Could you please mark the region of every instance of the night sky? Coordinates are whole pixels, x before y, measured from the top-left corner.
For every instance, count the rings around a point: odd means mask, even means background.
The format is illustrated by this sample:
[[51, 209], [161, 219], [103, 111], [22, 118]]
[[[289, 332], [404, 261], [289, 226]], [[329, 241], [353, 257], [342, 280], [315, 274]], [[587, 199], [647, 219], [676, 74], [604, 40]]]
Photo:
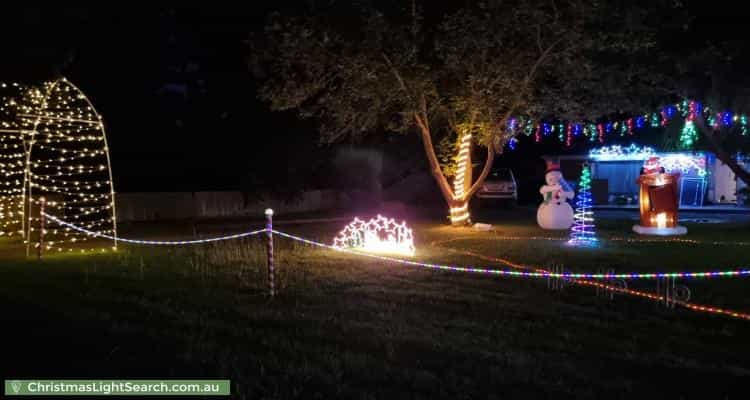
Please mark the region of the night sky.
[[[0, 80], [32, 83], [58, 76], [66, 76], [87, 94], [104, 118], [111, 147], [117, 191], [253, 189], [273, 186], [282, 181], [298, 185], [315, 185], [324, 174], [326, 156], [332, 150], [317, 146], [313, 121], [297, 121], [293, 114], [271, 113], [256, 97], [256, 81], [247, 64], [249, 34], [262, 30], [264, 18], [270, 11], [299, 12], [305, 9], [300, 1], [264, 1], [224, 7], [205, 5], [193, 8], [142, 8], [127, 6], [78, 7], [54, 5], [41, 8], [5, 9], [0, 18], [3, 57], [0, 63]], [[670, 38], [675, 47], [702, 46], [706, 38], [724, 38], [729, 45], [745, 45], [747, 12], [715, 2], [690, 2], [689, 9], [697, 18], [684, 36]], [[400, 139], [408, 149], [419, 149], [416, 135]], [[521, 159], [512, 155], [501, 158], [500, 163], [514, 164]], [[369, 143], [380, 147], [383, 141], [375, 137]], [[416, 152], [411, 156], [418, 161], [423, 160], [423, 154]], [[532, 149], [535, 155], [555, 149]], [[666, 24], [671, 16], [663, 16]]]

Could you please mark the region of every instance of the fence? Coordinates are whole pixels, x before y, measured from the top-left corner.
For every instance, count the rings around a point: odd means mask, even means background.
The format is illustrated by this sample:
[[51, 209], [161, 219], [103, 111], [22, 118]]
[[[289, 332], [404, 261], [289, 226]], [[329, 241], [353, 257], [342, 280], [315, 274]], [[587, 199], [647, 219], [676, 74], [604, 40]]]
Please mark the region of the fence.
[[273, 196], [267, 196], [263, 199], [250, 199], [240, 191], [202, 192], [144, 192], [122, 193], [116, 194], [116, 202], [118, 222], [135, 221], [172, 220], [211, 217], [227, 217], [250, 216], [259, 209], [263, 209], [274, 203], [277, 214], [299, 213], [334, 209], [343, 204], [350, 202], [351, 194], [333, 190], [315, 190], [302, 193], [297, 199], [284, 201]]

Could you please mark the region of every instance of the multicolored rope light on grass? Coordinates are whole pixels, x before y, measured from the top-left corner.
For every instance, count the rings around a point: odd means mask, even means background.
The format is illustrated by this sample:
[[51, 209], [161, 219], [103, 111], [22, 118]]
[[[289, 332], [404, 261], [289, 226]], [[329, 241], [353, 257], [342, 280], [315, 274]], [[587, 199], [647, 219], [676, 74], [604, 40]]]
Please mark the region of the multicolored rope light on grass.
[[[196, 244], [256, 235], [265, 232], [271, 232], [287, 238], [311, 245], [332, 250], [378, 259], [385, 261], [434, 269], [461, 272], [470, 272], [513, 277], [557, 278], [569, 280], [574, 283], [597, 287], [616, 292], [662, 301], [664, 297], [660, 295], [611, 285], [586, 279], [636, 279], [659, 278], [687, 278], [745, 276], [750, 275], [750, 270], [739, 270], [699, 272], [654, 273], [646, 274], [634, 273], [624, 274], [606, 273], [592, 274], [570, 273], [553, 273], [543, 269], [528, 267], [502, 259], [489, 257], [468, 252], [466, 254], [501, 262], [509, 266], [520, 269], [527, 269], [532, 271], [513, 271], [484, 268], [464, 267], [417, 262], [355, 251], [347, 248], [340, 248], [271, 229], [267, 228], [239, 234], [207, 239], [188, 241], [152, 241], [117, 238], [118, 241], [136, 244], [157, 245], [167, 245]], [[750, 314], [743, 313], [718, 307], [696, 304], [678, 300], [673, 300], [675, 304], [692, 310], [735, 317], [741, 319], [750, 320]], [[54, 216], [45, 213], [45, 217], [68, 228], [93, 236], [102, 236], [102, 234], [84, 229], [61, 220]]]
[[526, 278], [550, 278], [573, 279], [599, 279], [603, 280], [622, 279], [650, 279], [673, 278], [706, 278], [727, 277], [750, 276], [750, 269], [741, 269], [721, 271], [691, 272], [668, 272], [646, 273], [569, 273], [535, 272], [505, 270], [482, 267], [446, 265], [406, 260], [358, 251], [352, 249], [336, 247], [283, 232], [273, 230], [274, 233], [284, 237], [318, 247], [325, 248], [341, 252], [363, 256], [401, 264], [416, 266], [430, 269], [460, 272], [480, 273], [490, 275]]
[[[595, 279], [609, 280], [614, 279], [649, 279], [672, 278], [708, 278], [729, 277], [750, 276], [750, 269], [738, 269], [719, 271], [687, 272], [625, 273], [563, 273], [512, 271], [482, 267], [462, 266], [429, 263], [395, 258], [381, 255], [368, 253], [345, 247], [339, 247], [311, 240], [276, 230], [271, 231], [281, 236], [315, 246], [352, 254], [369, 257], [391, 262], [433, 269], [460, 272], [480, 273], [490, 275], [527, 278]], [[258, 234], [269, 231], [265, 228], [263, 229], [237, 234], [206, 239], [183, 241], [154, 241], [117, 238], [118, 242], [149, 245], [172, 245], [195, 244], [239, 238]], [[45, 217], [56, 223], [94, 237], [102, 237], [114, 240], [113, 237], [88, 230], [62, 220], [52, 215], [45, 213]]]
[[591, 187], [591, 170], [589, 164], [584, 164], [579, 182], [579, 189], [576, 204], [576, 208], [574, 216], [574, 223], [571, 229], [571, 238], [567, 243], [572, 246], [583, 247], [592, 247], [598, 245], [598, 240], [595, 233], [594, 216], [592, 208]]
[[[640, 290], [636, 290], [625, 287], [621, 287], [605, 283], [598, 281], [582, 279], [568, 279], [571, 283], [603, 289], [609, 291], [657, 301], [666, 301], [665, 296]], [[674, 303], [690, 310], [721, 315], [734, 317], [739, 319], [750, 320], [750, 314], [713, 306], [697, 304], [679, 300], [672, 300]], [[451, 251], [489, 261], [502, 263], [513, 268], [525, 270], [532, 270], [538, 272], [549, 272], [548, 270], [516, 263], [503, 258], [487, 256], [469, 251], [446, 248]]]

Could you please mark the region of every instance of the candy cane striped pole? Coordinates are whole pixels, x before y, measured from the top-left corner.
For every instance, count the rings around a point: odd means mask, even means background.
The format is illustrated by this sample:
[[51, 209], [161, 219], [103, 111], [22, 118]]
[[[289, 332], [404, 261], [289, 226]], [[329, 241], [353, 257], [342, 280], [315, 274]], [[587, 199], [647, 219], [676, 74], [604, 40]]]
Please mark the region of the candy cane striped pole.
[[268, 277], [268, 281], [269, 293], [272, 298], [276, 295], [275, 280], [275, 275], [273, 251], [273, 224], [272, 220], [273, 216], [273, 210], [269, 208], [265, 210], [266, 221], [267, 239], [267, 255]]

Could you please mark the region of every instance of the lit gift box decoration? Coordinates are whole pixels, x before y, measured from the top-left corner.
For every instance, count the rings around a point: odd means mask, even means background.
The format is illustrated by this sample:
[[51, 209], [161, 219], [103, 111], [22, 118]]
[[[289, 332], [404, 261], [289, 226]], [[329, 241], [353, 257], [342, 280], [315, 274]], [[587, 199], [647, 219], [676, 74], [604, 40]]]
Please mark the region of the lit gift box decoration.
[[660, 166], [658, 157], [651, 157], [646, 161], [641, 174], [637, 181], [640, 187], [639, 193], [640, 201], [640, 224], [633, 226], [633, 230], [639, 234], [652, 235], [681, 235], [687, 233], [687, 228], [677, 225], [678, 220], [679, 194], [679, 184], [680, 174], [676, 172], [672, 173], [665, 173], [664, 168]]
[[337, 248], [358, 250], [368, 252], [414, 256], [415, 251], [412, 230], [406, 226], [405, 222], [398, 224], [394, 220], [379, 215], [376, 217], [366, 222], [356, 218], [340, 232], [334, 240], [333, 246]]

